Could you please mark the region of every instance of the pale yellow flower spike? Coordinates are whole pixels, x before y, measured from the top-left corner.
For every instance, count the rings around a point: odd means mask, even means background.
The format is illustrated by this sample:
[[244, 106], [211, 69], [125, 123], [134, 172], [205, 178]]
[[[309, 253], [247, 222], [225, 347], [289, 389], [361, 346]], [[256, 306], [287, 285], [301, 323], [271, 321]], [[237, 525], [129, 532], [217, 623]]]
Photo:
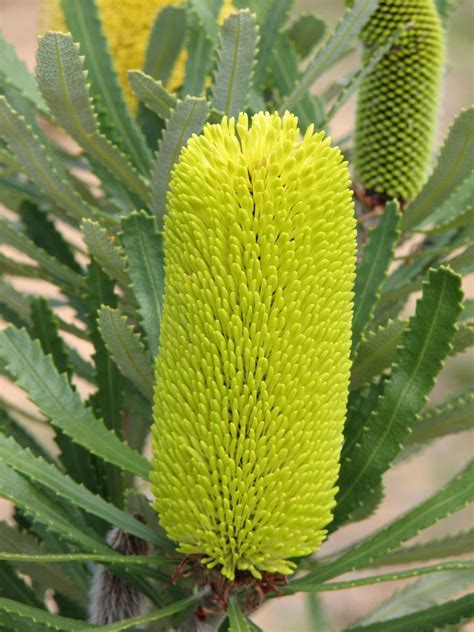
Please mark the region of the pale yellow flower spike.
[[[142, 69], [148, 39], [156, 13], [166, 6], [179, 4], [181, 0], [97, 0], [104, 29], [107, 36], [117, 71], [128, 102], [132, 108], [136, 108], [136, 102], [127, 80], [127, 73], [129, 69]], [[45, 0], [41, 21], [42, 30], [66, 30], [59, 0]], [[183, 51], [176, 65], [168, 87], [172, 90], [178, 87], [182, 83], [184, 76], [186, 53]], [[225, 19], [232, 11], [232, 0], [225, 0], [220, 19]]]
[[263, 571], [290, 574], [295, 566], [291, 558], [313, 553], [324, 540], [334, 505], [349, 381], [353, 279], [355, 271], [355, 224], [347, 163], [322, 132], [315, 134], [311, 125], [302, 140], [295, 115], [255, 114], [250, 128], [246, 115], [206, 127], [202, 135], [191, 139], [172, 175], [165, 228], [166, 285], [154, 403], [152, 487], [161, 524], [183, 553], [201, 555], [203, 564], [218, 568], [231, 580], [237, 570], [248, 571], [258, 579]]

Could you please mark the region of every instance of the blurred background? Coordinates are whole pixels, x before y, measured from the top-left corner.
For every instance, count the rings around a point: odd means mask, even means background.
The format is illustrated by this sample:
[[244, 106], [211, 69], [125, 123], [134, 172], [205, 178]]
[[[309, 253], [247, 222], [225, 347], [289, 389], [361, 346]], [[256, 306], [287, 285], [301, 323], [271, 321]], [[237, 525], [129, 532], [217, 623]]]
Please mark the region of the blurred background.
[[[371, 519], [343, 529], [327, 543], [323, 545], [322, 553], [326, 555], [349, 545], [424, 499], [459, 470], [473, 453], [474, 437], [473, 433], [464, 433], [435, 443], [414, 458], [406, 460], [385, 477], [386, 500]], [[383, 585], [320, 594], [320, 604], [299, 595], [268, 603], [252, 618], [267, 632], [314, 632], [316, 628], [310, 613], [320, 609], [316, 616], [322, 618], [316, 630], [339, 630], [390, 595], [407, 582], [389, 582]], [[474, 102], [474, 0], [464, 0], [453, 15], [447, 35], [448, 57], [437, 137], [437, 146], [441, 142], [454, 116], [463, 108]], [[14, 43], [20, 56], [33, 68], [38, 26], [39, 0], [0, 0], [0, 28], [7, 39]], [[474, 353], [468, 352], [448, 361], [433, 392], [433, 399], [438, 400], [448, 392], [459, 391], [472, 384], [474, 376]], [[295, 0], [295, 14], [310, 10], [325, 19], [331, 28], [343, 12], [343, 0]], [[417, 540], [421, 541], [472, 526], [474, 516], [472, 510], [467, 509], [452, 516], [438, 525], [425, 531]], [[331, 134], [336, 139], [352, 129], [354, 117], [353, 97], [338, 114], [332, 125]], [[342, 61], [314, 90], [319, 91], [333, 81], [346, 75], [357, 61], [358, 50], [356, 44], [353, 53]], [[474, 297], [474, 277], [466, 279], [465, 292]], [[16, 392], [10, 394], [11, 402], [21, 396]], [[464, 626], [465, 630], [474, 631], [473, 626]], [[4, 505], [4, 515], [8, 515], [8, 507]], [[326, 627], [324, 619], [330, 622]]]

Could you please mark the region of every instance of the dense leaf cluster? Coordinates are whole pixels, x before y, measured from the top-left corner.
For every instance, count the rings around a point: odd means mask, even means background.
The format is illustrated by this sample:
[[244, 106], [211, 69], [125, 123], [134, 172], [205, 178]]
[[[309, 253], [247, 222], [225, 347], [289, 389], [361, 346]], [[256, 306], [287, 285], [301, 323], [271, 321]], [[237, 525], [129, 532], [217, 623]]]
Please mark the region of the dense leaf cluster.
[[[0, 333], [0, 496], [12, 501], [14, 521], [0, 524], [0, 627], [5, 630], [89, 630], [87, 597], [97, 562], [106, 565], [121, 580], [151, 601], [151, 613], [101, 627], [106, 630], [179, 628], [207, 593], [195, 592], [188, 578], [172, 583], [179, 557], [150, 509], [147, 483], [150, 471], [147, 443], [150, 428], [154, 359], [158, 353], [165, 273], [163, 262], [162, 231], [170, 174], [188, 138], [227, 113], [292, 110], [303, 132], [310, 123], [328, 130], [334, 115], [394, 42], [382, 40], [351, 75], [319, 94], [310, 89], [350, 49], [378, 6], [377, 0], [355, 0], [332, 33], [312, 14], [290, 19], [291, 0], [234, 0], [238, 11], [217, 28], [222, 1], [191, 0], [184, 6], [157, 14], [143, 68], [129, 71], [130, 86], [141, 105], [132, 115], [123, 96], [93, 0], [62, 1], [69, 34], [49, 33], [39, 43], [36, 78], [29, 73], [10, 44], [0, 37], [0, 315], [6, 326]], [[451, 394], [441, 403], [427, 400], [446, 359], [474, 344], [474, 308], [472, 300], [462, 300], [461, 276], [474, 272], [473, 208], [474, 112], [472, 108], [459, 114], [447, 135], [431, 175], [402, 215], [395, 200], [368, 213], [363, 199], [356, 201], [361, 253], [355, 290], [351, 385], [336, 509], [331, 530], [370, 516], [384, 499], [383, 474], [434, 440], [472, 428], [474, 389]], [[457, 598], [474, 566], [460, 557], [472, 548], [472, 531], [418, 544], [408, 542], [421, 531], [466, 506], [473, 498], [473, 467], [460, 464], [460, 473], [430, 497], [349, 548], [328, 557], [295, 559], [298, 570], [282, 593], [330, 591], [410, 577], [421, 577], [355, 625], [357, 630], [435, 630], [473, 617], [473, 596]], [[125, 555], [106, 544], [106, 534], [112, 526], [151, 545], [150, 555]], [[236, 593], [232, 595], [223, 629], [256, 631]], [[172, 94], [165, 88], [184, 46], [188, 52], [183, 81]], [[6, 396], [15, 382], [34, 405]], [[51, 126], [59, 126], [75, 143], [56, 142]], [[446, 21], [452, 3], [440, 0], [434, 3]], [[352, 136], [339, 141], [349, 161], [352, 155]], [[163, 29], [174, 34], [176, 46], [164, 49]], [[339, 578], [352, 570], [365, 570], [364, 578], [346, 580]], [[411, 297], [418, 299], [414, 313], [408, 318], [405, 308]], [[58, 615], [47, 608], [51, 588]], [[438, 603], [419, 598], [431, 589]], [[46, 429], [50, 440], [45, 444], [36, 429]], [[380, 566], [397, 568], [379, 575]]]

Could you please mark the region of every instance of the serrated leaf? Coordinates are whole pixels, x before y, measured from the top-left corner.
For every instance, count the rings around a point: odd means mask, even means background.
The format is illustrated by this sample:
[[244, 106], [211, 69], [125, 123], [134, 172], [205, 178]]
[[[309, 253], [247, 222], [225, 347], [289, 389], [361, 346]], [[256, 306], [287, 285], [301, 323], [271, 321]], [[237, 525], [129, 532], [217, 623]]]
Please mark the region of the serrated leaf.
[[[42, 631], [48, 629], [62, 631], [91, 630], [90, 624], [73, 619], [62, 617], [41, 609], [32, 607], [6, 598], [0, 598], [0, 611], [10, 614], [14, 616], [13, 620], [23, 626], [28, 626], [31, 631], [34, 624], [34, 630]], [[16, 631], [22, 628], [15, 628]]]
[[0, 561], [0, 597], [15, 599], [30, 606], [35, 606], [44, 609], [44, 604], [36, 595], [32, 588], [27, 584], [23, 578], [19, 577], [16, 571], [9, 563]]
[[182, 49], [184, 44], [186, 29], [186, 13], [183, 7], [177, 6], [165, 6], [157, 15], [149, 36], [144, 65], [143, 69], [145, 74], [150, 76], [166, 85], [169, 80], [175, 64]]
[[58, 332], [58, 321], [48, 303], [42, 296], [31, 300], [31, 333], [33, 338], [40, 341], [43, 351], [47, 355], [51, 355], [55, 365], [60, 373], [70, 373], [70, 368], [67, 353], [63, 341]]
[[62, 264], [68, 267], [76, 273], [81, 274], [81, 267], [75, 259], [73, 250], [70, 244], [57, 229], [54, 223], [39, 206], [28, 201], [24, 201], [20, 206], [19, 211], [26, 233], [33, 242], [40, 248], [56, 259]]
[[110, 549], [104, 545], [90, 528], [78, 522], [65, 512], [64, 505], [54, 501], [36, 485], [25, 478], [4, 463], [0, 461], [0, 492], [3, 497], [13, 502], [15, 506], [32, 515], [37, 520], [52, 529], [65, 539], [76, 544], [89, 551], [101, 552], [105, 554], [110, 553]]
[[460, 0], [435, 0], [436, 7], [439, 13], [442, 20], [444, 26], [446, 27], [448, 23], [450, 17], [455, 8], [460, 4]]
[[400, 219], [399, 204], [395, 200], [388, 203], [376, 227], [370, 234], [368, 243], [364, 246], [362, 262], [358, 268], [354, 289], [354, 304], [352, 350], [356, 353], [361, 337], [365, 330], [369, 328], [372, 320], [376, 302], [379, 296], [379, 291], [385, 279], [399, 235], [398, 227]]
[[228, 607], [229, 628], [229, 632], [257, 632], [261, 629], [250, 621], [250, 620], [241, 610], [235, 599], [230, 599]]
[[269, 0], [266, 4], [266, 11], [260, 15], [259, 24], [260, 37], [258, 54], [255, 68], [254, 79], [254, 85], [258, 89], [266, 77], [266, 73], [270, 63], [273, 48], [275, 47], [277, 34], [282, 30], [287, 20], [293, 1], [291, 0]]
[[[95, 380], [97, 390], [90, 399], [96, 418], [103, 420], [105, 425], [108, 429], [113, 430], [118, 437], [123, 438], [123, 378], [112, 359], [98, 330], [97, 319], [99, 309], [103, 305], [117, 306], [118, 298], [114, 291], [114, 284], [93, 258], [88, 268], [87, 281], [87, 289], [85, 300], [88, 312], [88, 331], [94, 348]], [[120, 469], [110, 464], [97, 463], [98, 479], [102, 481], [103, 496], [119, 507], [123, 501], [124, 482]]]
[[163, 302], [164, 282], [163, 252], [162, 235], [156, 231], [154, 219], [142, 212], [132, 214], [122, 222], [123, 233], [122, 237], [128, 264], [128, 273], [133, 283], [134, 292], [139, 305], [139, 311], [151, 354], [155, 357], [158, 350], [161, 315]]
[[[271, 75], [277, 89], [281, 98], [290, 94], [294, 86], [301, 74], [299, 68], [299, 61], [293, 45], [286, 33], [280, 33], [274, 46], [270, 63]], [[315, 95], [311, 95], [307, 92], [294, 107], [293, 112], [298, 116], [300, 128], [304, 131], [312, 122], [318, 128], [324, 124], [325, 118], [325, 113], [320, 98]]]
[[301, 582], [315, 584], [321, 584], [335, 577], [354, 570], [367, 567], [372, 561], [386, 554], [395, 550], [402, 544], [416, 535], [422, 530], [464, 507], [474, 499], [474, 462], [471, 462], [466, 468], [446, 485], [422, 503], [416, 506], [375, 533], [340, 553], [336, 559], [324, 564], [320, 564], [316, 570], [310, 572], [303, 578], [290, 582], [293, 592], [297, 590]]
[[166, 204], [166, 199], [171, 172], [174, 166], [178, 161], [181, 150], [185, 146], [192, 135], [200, 133], [209, 115], [209, 106], [206, 100], [202, 98], [188, 97], [179, 102], [169, 119], [158, 150], [152, 181], [152, 209], [158, 221], [158, 227], [162, 227]]
[[251, 83], [251, 79], [254, 67], [258, 38], [258, 29], [255, 17], [248, 11], [241, 11], [228, 17], [221, 28], [220, 33], [219, 59], [212, 89], [212, 104], [214, 108], [236, 118], [240, 112], [245, 110]]
[[[429, 233], [429, 234], [443, 232], [457, 227], [456, 221], [460, 215], [469, 218], [472, 213], [472, 208], [474, 193], [474, 172], [467, 177], [445, 201], [438, 205], [436, 209], [429, 217], [429, 225], [432, 227], [428, 229], [424, 228], [428, 223], [427, 221], [421, 223], [419, 230]], [[462, 221], [460, 226], [465, 225]]]
[[423, 543], [397, 549], [385, 555], [376, 558], [369, 563], [367, 567], [398, 565], [449, 557], [454, 557], [471, 553], [474, 547], [474, 529], [466, 532], [462, 532], [439, 539]]
[[33, 103], [37, 109], [44, 114], [47, 113], [47, 108], [45, 103], [38, 90], [34, 77], [28, 70], [24, 61], [19, 58], [13, 45], [5, 40], [0, 30], [0, 74], [6, 75], [13, 84], [16, 89]]
[[407, 28], [399, 28], [391, 36], [387, 38], [383, 45], [374, 50], [369, 57], [365, 59], [361, 65], [346, 81], [337, 95], [333, 104], [327, 114], [327, 120], [330, 121], [341, 108], [345, 104], [358, 88], [361, 82], [373, 69], [380, 61], [398, 41], [402, 33]]
[[391, 464], [402, 448], [418, 414], [424, 405], [438, 373], [450, 349], [450, 344], [455, 332], [455, 323], [461, 311], [461, 278], [446, 268], [430, 271], [429, 281], [424, 288], [422, 298], [418, 301], [415, 315], [411, 318], [389, 380], [375, 410], [359, 432], [354, 447], [342, 462], [339, 483], [340, 488], [335, 513], [335, 523], [342, 524], [349, 518], [352, 512], [363, 504], [380, 481], [383, 473]]
[[[9, 559], [14, 562], [19, 571], [30, 576], [36, 585], [45, 591], [50, 587], [78, 602], [85, 602], [84, 596], [75, 586], [64, 572], [56, 566], [50, 565], [47, 561], [31, 563], [27, 560], [18, 560], [13, 558], [14, 554], [20, 554], [24, 557], [28, 555], [33, 556], [41, 556], [45, 552], [41, 544], [33, 535], [0, 521], [0, 559]], [[13, 554], [10, 558], [6, 554]]]
[[40, 456], [47, 461], [53, 461], [51, 454], [44, 449], [32, 433], [8, 413], [12, 412], [20, 414], [18, 409], [12, 411], [11, 404], [0, 400], [0, 431], [4, 436], [11, 437], [24, 448], [28, 448], [34, 454]]
[[441, 203], [445, 202], [472, 172], [474, 161], [474, 106], [461, 112], [455, 120], [449, 131], [441, 150], [434, 170], [419, 194], [406, 210], [404, 214], [401, 226], [402, 232], [408, 232], [419, 226], [430, 217], [431, 213], [437, 209]]
[[125, 269], [125, 263], [122, 251], [116, 243], [113, 243], [106, 230], [97, 222], [86, 220], [81, 225], [81, 229], [84, 241], [88, 248], [90, 253], [99, 264], [104, 272], [108, 275], [110, 279], [117, 281], [123, 290], [127, 291], [131, 283]]
[[77, 392], [72, 389], [64, 375], [60, 375], [50, 358], [43, 354], [37, 342], [32, 341], [25, 331], [10, 327], [0, 333], [0, 355], [6, 363], [9, 371], [15, 378], [19, 386], [27, 392], [30, 398], [51, 421], [52, 425], [60, 429], [77, 443], [106, 461], [142, 477], [147, 478], [150, 466], [146, 460], [119, 440], [114, 433], [106, 429], [102, 421], [96, 419], [90, 410], [83, 405]]
[[5, 437], [0, 434], [0, 458], [2, 462], [28, 478], [33, 482], [49, 489], [56, 495], [64, 498], [69, 502], [93, 515], [100, 517], [108, 523], [140, 538], [163, 546], [163, 541], [156, 533], [134, 518], [119, 509], [99, 496], [94, 494], [65, 474], [52, 464], [47, 463], [40, 457], [35, 457], [30, 451], [19, 446], [13, 439]]
[[13, 153], [21, 163], [23, 170], [29, 177], [49, 199], [65, 210], [72, 219], [76, 220], [91, 217], [98, 212], [81, 199], [75, 192], [72, 183], [68, 181], [64, 173], [58, 172], [46, 148], [41, 143], [23, 118], [12, 110], [4, 97], [0, 95], [0, 137], [4, 138]]
[[24, 295], [16, 290], [11, 284], [1, 278], [0, 279], [0, 304], [3, 304], [16, 315], [17, 315], [22, 323], [29, 323], [31, 310], [30, 304], [28, 298]]
[[186, 45], [188, 54], [186, 62], [185, 71], [184, 83], [182, 87], [181, 94], [186, 95], [196, 96], [200, 95], [205, 85], [206, 80], [211, 68], [211, 63], [217, 39], [215, 42], [209, 37], [203, 24], [194, 12], [190, 11], [187, 15], [188, 25], [188, 35]]
[[56, 119], [62, 126], [94, 160], [102, 164], [117, 180], [125, 185], [143, 201], [147, 202], [149, 194], [147, 186], [124, 155], [99, 131], [96, 115], [93, 108], [82, 60], [77, 46], [70, 35], [49, 32], [40, 39], [37, 55], [37, 77], [40, 90]]
[[29, 257], [38, 263], [47, 275], [47, 279], [54, 282], [67, 283], [69, 286], [81, 288], [85, 285], [84, 279], [78, 274], [49, 254], [44, 249], [39, 247], [22, 232], [15, 228], [11, 223], [0, 217], [0, 243], [5, 243], [15, 248]]
[[348, 632], [406, 632], [408, 629], [411, 632], [431, 632], [444, 626], [454, 624], [466, 620], [470, 620], [474, 615], [474, 593], [452, 601], [423, 610], [418, 611], [404, 616], [378, 622], [367, 625], [348, 628]]
[[131, 157], [135, 166], [143, 175], [147, 176], [151, 167], [152, 157], [138, 126], [129, 112], [118, 79], [108, 45], [103, 33], [101, 22], [99, 18], [97, 6], [95, 0], [62, 0], [62, 9], [68, 28], [71, 32], [74, 40], [80, 42], [85, 58], [84, 62], [91, 81], [91, 89], [95, 99], [101, 106], [100, 116], [103, 127], [113, 130], [113, 141], [118, 143], [119, 147]]
[[392, 618], [396, 618], [431, 607], [452, 596], [472, 586], [472, 568], [465, 571], [447, 571], [422, 577], [412, 584], [398, 591], [367, 615], [357, 622], [359, 626], [387, 620]]
[[223, 0], [190, 0], [190, 5], [204, 27], [208, 37], [212, 42], [217, 42], [218, 36], [218, 30], [217, 21], [223, 4]]
[[131, 70], [128, 74], [130, 85], [136, 97], [146, 105], [146, 107], [163, 119], [167, 119], [176, 107], [177, 103], [177, 99], [165, 89], [161, 81], [156, 80], [152, 77], [140, 71], [135, 70]]
[[326, 22], [311, 13], [300, 15], [290, 27], [287, 32], [289, 38], [292, 42], [299, 57], [303, 59], [309, 56], [317, 44], [319, 44], [326, 32]]
[[419, 418], [407, 443], [407, 446], [420, 443], [426, 443], [446, 435], [471, 429], [474, 427], [474, 387], [460, 395], [450, 398], [437, 405], [432, 406], [426, 409], [420, 414]]
[[152, 360], [151, 356], [145, 348], [139, 336], [127, 321], [127, 317], [116, 310], [103, 306], [98, 313], [98, 326], [109, 352], [124, 376], [130, 380], [147, 399], [151, 399], [154, 379]]
[[[46, 611], [19, 603], [9, 599], [0, 598], [0, 611], [19, 616], [24, 625], [35, 625], [35, 630], [37, 625], [44, 625], [51, 629], [63, 632], [70, 631], [96, 629], [95, 625], [92, 629], [91, 624], [74, 619], [59, 616]], [[164, 619], [179, 611], [183, 610], [194, 603], [200, 595], [199, 594], [195, 597], [190, 597], [174, 603], [161, 609], [144, 616], [123, 620], [117, 623], [97, 627], [98, 629], [111, 632], [134, 628], [143, 624]]]
[[318, 583], [309, 580], [307, 581], [303, 578], [290, 583], [284, 590], [284, 594], [292, 594], [300, 590], [315, 592], [323, 592], [344, 590], [387, 582], [398, 581], [410, 578], [421, 577], [427, 575], [436, 575], [436, 573], [474, 571], [474, 562], [466, 561], [451, 561], [425, 567], [412, 568], [379, 575], [374, 575], [357, 579], [336, 582]]
[[279, 109], [281, 115], [287, 110], [292, 111], [305, 95], [313, 83], [336, 61], [347, 51], [353, 40], [367, 22], [377, 6], [377, 0], [356, 0], [352, 8], [339, 23], [334, 32], [316, 54], [307, 67], [301, 78], [288, 96], [284, 99]]

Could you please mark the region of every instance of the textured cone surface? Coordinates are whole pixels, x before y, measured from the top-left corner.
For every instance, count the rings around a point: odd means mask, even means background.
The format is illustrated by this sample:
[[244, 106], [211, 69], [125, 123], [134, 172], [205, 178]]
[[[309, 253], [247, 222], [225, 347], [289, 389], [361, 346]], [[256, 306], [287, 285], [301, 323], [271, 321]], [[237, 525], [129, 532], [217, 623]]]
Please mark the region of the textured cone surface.
[[324, 539], [334, 503], [350, 370], [349, 358], [355, 252], [354, 219], [347, 164], [322, 132], [315, 135], [311, 126], [302, 141], [295, 116], [254, 115], [250, 130], [246, 115], [206, 127], [202, 137], [192, 137], [173, 174], [165, 228], [166, 291], [154, 403], [152, 484], [162, 525], [184, 554], [201, 554], [208, 567], [219, 565], [224, 575], [232, 579], [236, 569], [247, 570], [258, 578], [261, 571], [290, 573], [294, 566], [288, 558], [313, 553]]
[[432, 0], [380, 0], [379, 6], [362, 33], [362, 39], [366, 48], [364, 55], [368, 56], [402, 26], [410, 24], [409, 28], [362, 82], [358, 99], [355, 145], [355, 163], [357, 178], [364, 187], [390, 197], [409, 200], [415, 196], [423, 184], [430, 161], [433, 139], [438, 108], [443, 61], [443, 35], [439, 15]]
[[[105, 33], [107, 37], [116, 68], [123, 88], [130, 104], [135, 105], [135, 100], [128, 82], [128, 69], [142, 69], [148, 40], [156, 14], [166, 6], [182, 4], [180, 0], [96, 0]], [[41, 20], [44, 31], [51, 28], [59, 30], [66, 30], [59, 0], [45, 0], [42, 10], [43, 15]], [[174, 89], [181, 85], [184, 75], [186, 57], [183, 52], [177, 63], [170, 81], [170, 88]], [[232, 11], [232, 0], [225, 0], [222, 11], [221, 20]]]

